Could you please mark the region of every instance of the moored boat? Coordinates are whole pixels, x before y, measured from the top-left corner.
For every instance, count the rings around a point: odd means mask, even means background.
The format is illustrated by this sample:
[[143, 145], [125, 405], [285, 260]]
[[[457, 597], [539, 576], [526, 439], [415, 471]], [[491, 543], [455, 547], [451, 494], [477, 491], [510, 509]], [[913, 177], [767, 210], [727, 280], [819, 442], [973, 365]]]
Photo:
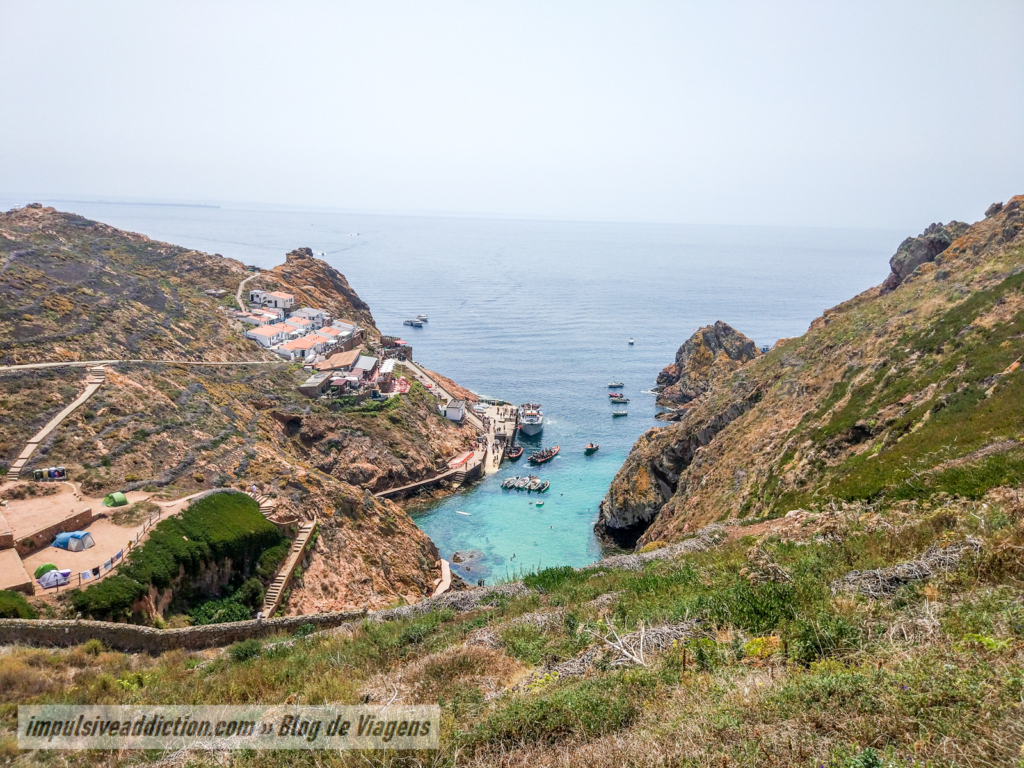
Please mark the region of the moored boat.
[[540, 404], [532, 403], [527, 403], [519, 406], [518, 411], [518, 427], [521, 432], [529, 436], [533, 436], [538, 434], [542, 431], [544, 419]]
[[585, 455], [591, 455], [599, 450], [599, 445], [595, 443], [589, 443], [585, 448]]
[[524, 451], [523, 447], [518, 445], [513, 445], [509, 450], [507, 454], [507, 458], [513, 461], [517, 460], [523, 455]]
[[628, 404], [630, 399], [623, 396], [618, 396], [620, 397], [615, 397], [610, 400], [610, 403], [617, 404]]
[[424, 323], [420, 320], [415, 318], [413, 319], [406, 319], [403, 324], [415, 327], [422, 327]]
[[[546, 480], [543, 480], [536, 490], [539, 493], [543, 493], [547, 491], [550, 486], [550, 482]], [[538, 506], [544, 503], [542, 502], [538, 502]]]
[[609, 388], [619, 388], [624, 387], [624, 383], [622, 382], [610, 382], [608, 385]]
[[553, 459], [560, 452], [560, 446], [556, 445], [535, 453], [530, 456], [528, 460], [531, 463], [537, 465], [545, 463]]
[[613, 417], [623, 417], [628, 416], [628, 412], [626, 411], [613, 411], [612, 414]]

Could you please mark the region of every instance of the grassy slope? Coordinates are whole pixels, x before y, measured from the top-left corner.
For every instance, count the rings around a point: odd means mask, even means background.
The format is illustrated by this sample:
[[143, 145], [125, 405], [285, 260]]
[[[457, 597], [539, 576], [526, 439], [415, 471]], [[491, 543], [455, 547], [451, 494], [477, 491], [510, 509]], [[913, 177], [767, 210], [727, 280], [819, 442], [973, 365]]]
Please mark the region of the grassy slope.
[[[310, 704], [390, 700], [442, 704], [442, 750], [412, 764], [617, 766], [622, 765], [871, 765], [870, 746], [886, 766], [1016, 765], [1024, 739], [1021, 698], [1024, 693], [1024, 507], [1013, 493], [936, 509], [909, 503], [880, 516], [826, 515], [810, 523], [804, 535], [770, 536], [759, 542], [735, 538], [719, 547], [678, 560], [653, 562], [640, 571], [550, 569], [525, 578], [530, 594], [463, 615], [444, 609], [413, 619], [358, 626], [351, 634], [307, 638], [290, 645], [267, 644], [258, 659], [240, 660], [229, 653], [203, 664], [205, 655], [174, 651], [155, 658], [104, 652], [94, 644], [66, 651], [15, 650], [0, 657], [0, 677], [8, 704], [42, 701], [132, 703], [193, 701], [206, 703], [279, 702], [289, 698]], [[599, 658], [588, 677], [559, 679], [543, 673], [547, 665], [571, 658], [596, 643], [592, 633], [656, 626], [686, 618], [701, 620], [700, 636], [647, 658], [647, 667], [613, 668]], [[984, 541], [983, 551], [950, 573], [906, 585], [884, 601], [830, 592], [829, 584], [852, 569], [870, 569], [912, 559], [932, 545], [944, 546], [970, 535]], [[233, 756], [235, 765], [391, 765], [384, 755], [267, 753]], [[781, 583], [755, 578], [765, 554], [787, 574]], [[70, 765], [113, 764], [115, 757], [71, 754]], [[490, 631], [494, 648], [465, 642], [482, 629]], [[6, 734], [12, 734], [15, 712], [13, 706], [1, 710]], [[58, 754], [35, 753], [23, 761], [50, 765]], [[219, 757], [196, 754], [190, 765], [214, 765]], [[549, 621], [522, 621], [541, 614]]]

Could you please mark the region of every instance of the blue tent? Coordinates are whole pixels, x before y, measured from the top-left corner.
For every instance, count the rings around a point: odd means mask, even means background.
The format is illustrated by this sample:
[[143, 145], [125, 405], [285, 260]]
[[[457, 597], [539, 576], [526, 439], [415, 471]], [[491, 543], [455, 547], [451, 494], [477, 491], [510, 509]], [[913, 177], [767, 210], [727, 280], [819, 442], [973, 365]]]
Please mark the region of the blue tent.
[[71, 551], [82, 551], [96, 545], [90, 533], [83, 531], [77, 531], [68, 533], [61, 533], [56, 536], [52, 546]]

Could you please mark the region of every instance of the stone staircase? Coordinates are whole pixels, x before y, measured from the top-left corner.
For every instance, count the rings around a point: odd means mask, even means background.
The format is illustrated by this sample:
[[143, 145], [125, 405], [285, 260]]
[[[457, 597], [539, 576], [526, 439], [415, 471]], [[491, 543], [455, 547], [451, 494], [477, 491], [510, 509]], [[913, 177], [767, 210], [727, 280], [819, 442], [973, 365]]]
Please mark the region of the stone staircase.
[[268, 496], [258, 493], [250, 491], [246, 493], [255, 500], [256, 500], [259, 505], [260, 512], [268, 519], [273, 515], [275, 508], [276, 502]]
[[32, 455], [40, 443], [69, 416], [95, 393], [105, 381], [106, 375], [106, 368], [102, 365], [90, 366], [87, 370], [86, 389], [79, 397], [64, 409], [35, 435], [12, 465], [6, 476], [6, 481], [18, 481], [20, 477]]
[[451, 477], [451, 481], [454, 488], [458, 488], [465, 483], [467, 472], [463, 467], [458, 470]]
[[264, 600], [262, 608], [263, 618], [270, 618], [279, 606], [283, 594], [295, 570], [302, 558], [305, 547], [318, 525], [314, 522], [305, 522], [299, 528], [298, 534], [291, 547], [288, 554], [267, 591]]

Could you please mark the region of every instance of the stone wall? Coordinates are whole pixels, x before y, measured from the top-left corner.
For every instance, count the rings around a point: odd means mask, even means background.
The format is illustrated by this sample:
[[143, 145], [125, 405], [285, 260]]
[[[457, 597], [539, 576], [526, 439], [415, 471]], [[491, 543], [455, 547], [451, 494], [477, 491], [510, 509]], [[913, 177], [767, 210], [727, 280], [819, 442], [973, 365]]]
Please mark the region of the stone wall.
[[248, 621], [164, 630], [130, 624], [80, 620], [38, 620], [0, 619], [0, 645], [58, 646], [62, 647], [78, 645], [92, 639], [98, 639], [111, 649], [129, 652], [141, 652], [157, 654], [174, 649], [198, 650], [226, 646], [242, 640], [264, 637], [279, 633], [292, 633], [301, 626], [311, 624], [319, 630], [328, 629], [366, 617], [366, 610], [276, 618], [260, 621]]
[[69, 516], [58, 522], [34, 532], [20, 539], [16, 545], [17, 552], [22, 558], [51, 545], [57, 534], [64, 532], [72, 532], [85, 529], [94, 519], [91, 507]]

